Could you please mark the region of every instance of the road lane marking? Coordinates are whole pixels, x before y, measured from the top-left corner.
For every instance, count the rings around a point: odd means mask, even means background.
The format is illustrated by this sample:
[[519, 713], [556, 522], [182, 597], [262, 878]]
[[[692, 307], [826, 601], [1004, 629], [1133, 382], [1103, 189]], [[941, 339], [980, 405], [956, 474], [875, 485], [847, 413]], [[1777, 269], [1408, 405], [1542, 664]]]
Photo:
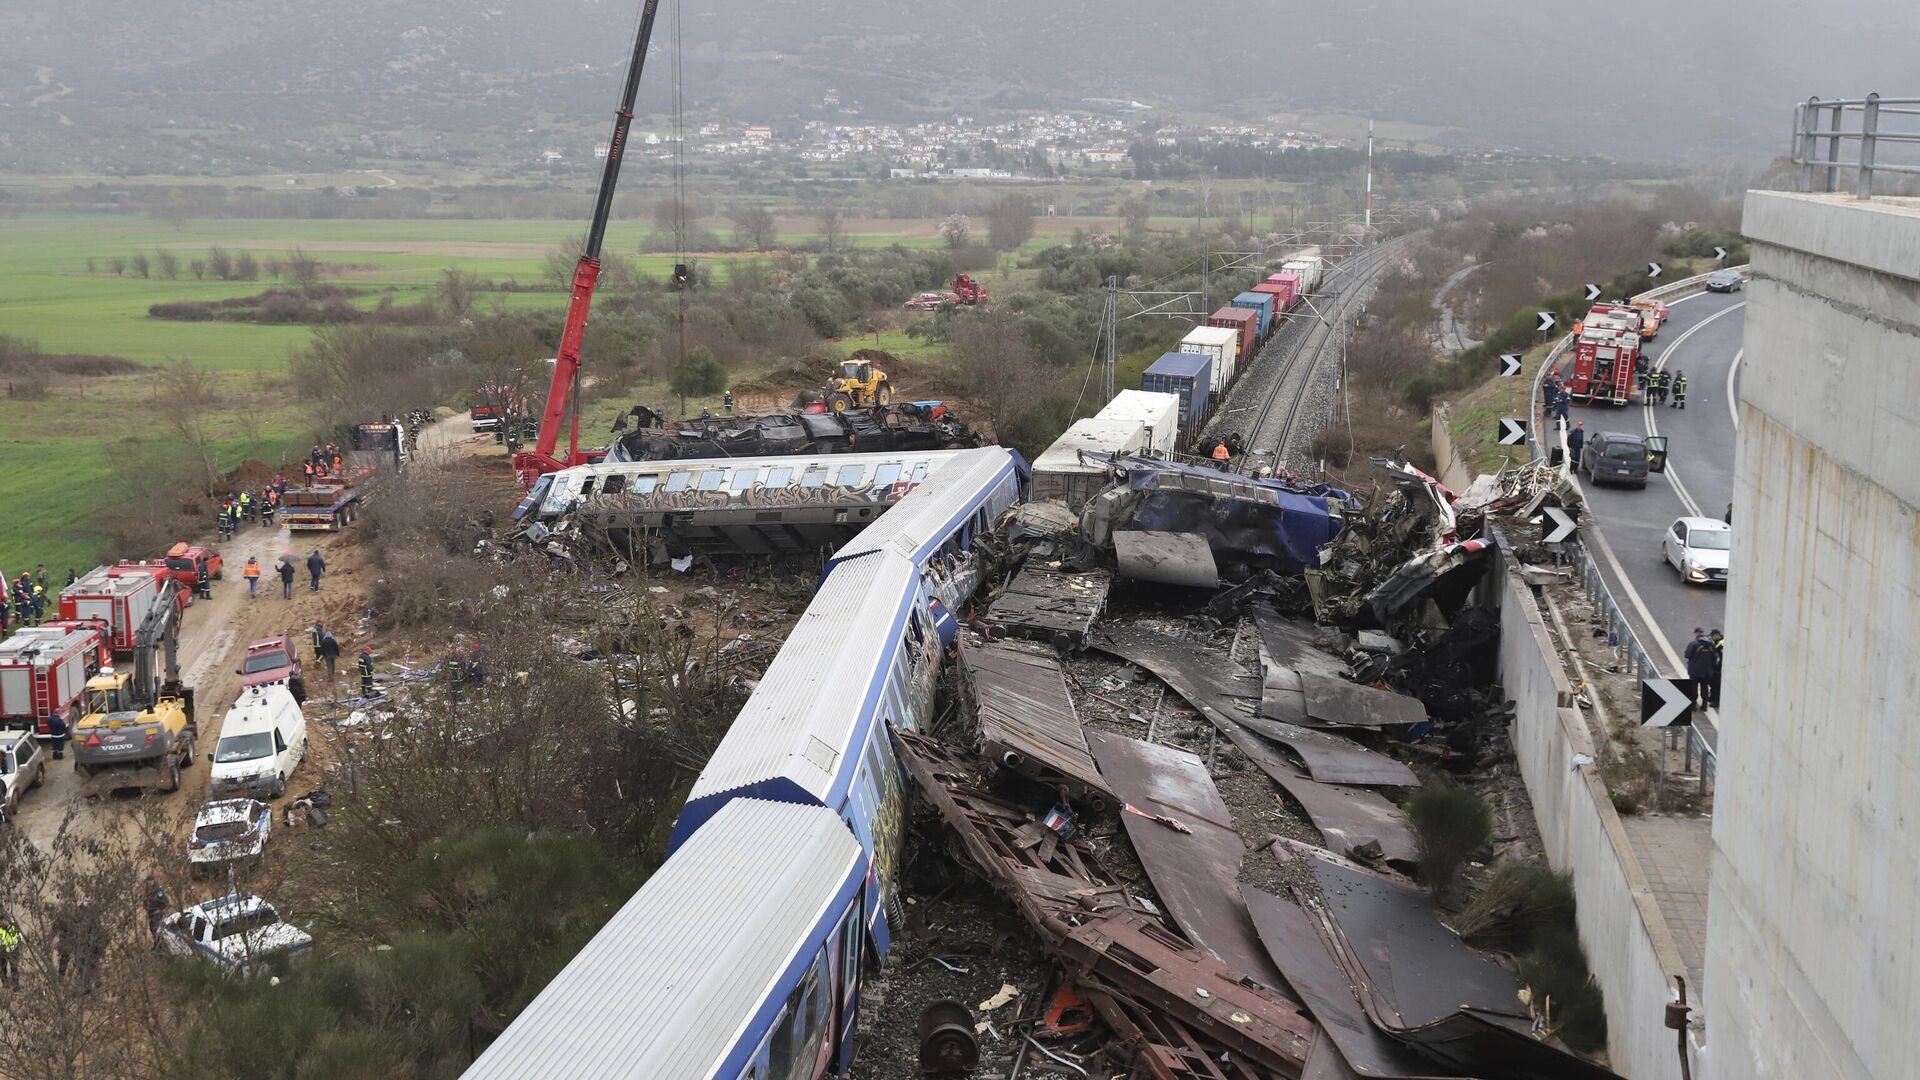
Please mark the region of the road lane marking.
[[1744, 356], [1744, 348], [1740, 348], [1729, 367], [1726, 385], [1726, 399], [1732, 422], [1737, 434], [1740, 423], [1737, 408], [1735, 384], [1736, 377], [1739, 366]]
[[[1743, 301], [1712, 314], [1692, 326], [1662, 352], [1660, 359], [1649, 367], [1653, 372], [1667, 369], [1670, 360], [1693, 334], [1714, 321], [1745, 307], [1747, 302]], [[1665, 473], [1669, 484], [1691, 516], [1706, 517], [1686, 488], [1669, 457]], [[1643, 392], [1643, 420], [1646, 433], [1649, 437], [1657, 437], [1659, 433], [1652, 402], [1646, 400]], [[1730, 369], [1729, 384], [1732, 378]]]

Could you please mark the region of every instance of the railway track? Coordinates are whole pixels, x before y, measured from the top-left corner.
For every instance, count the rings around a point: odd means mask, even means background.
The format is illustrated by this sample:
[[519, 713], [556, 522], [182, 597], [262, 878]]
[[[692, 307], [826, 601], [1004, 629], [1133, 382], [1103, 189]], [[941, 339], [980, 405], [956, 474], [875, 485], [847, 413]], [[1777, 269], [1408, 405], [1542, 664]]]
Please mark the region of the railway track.
[[1250, 448], [1239, 467], [1242, 472], [1262, 464], [1284, 465], [1290, 462], [1304, 462], [1305, 456], [1297, 444], [1305, 433], [1298, 424], [1328, 346], [1342, 339], [1353, 308], [1371, 294], [1371, 287], [1391, 255], [1403, 246], [1407, 238], [1398, 238], [1374, 248], [1337, 268], [1342, 280], [1336, 290], [1320, 294], [1319, 302], [1334, 309], [1330, 314], [1323, 312], [1305, 330], [1290, 342], [1268, 395], [1260, 405], [1247, 444]]

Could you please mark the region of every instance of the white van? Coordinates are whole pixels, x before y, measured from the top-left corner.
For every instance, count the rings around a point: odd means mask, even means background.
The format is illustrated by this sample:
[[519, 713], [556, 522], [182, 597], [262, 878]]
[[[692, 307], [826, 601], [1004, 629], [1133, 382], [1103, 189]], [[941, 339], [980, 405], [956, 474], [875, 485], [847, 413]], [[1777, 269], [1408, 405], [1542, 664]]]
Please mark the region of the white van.
[[240, 795], [259, 798], [284, 796], [288, 779], [303, 758], [308, 740], [303, 712], [284, 683], [247, 688], [225, 716], [215, 750], [208, 755], [211, 762], [211, 796], [215, 799]]

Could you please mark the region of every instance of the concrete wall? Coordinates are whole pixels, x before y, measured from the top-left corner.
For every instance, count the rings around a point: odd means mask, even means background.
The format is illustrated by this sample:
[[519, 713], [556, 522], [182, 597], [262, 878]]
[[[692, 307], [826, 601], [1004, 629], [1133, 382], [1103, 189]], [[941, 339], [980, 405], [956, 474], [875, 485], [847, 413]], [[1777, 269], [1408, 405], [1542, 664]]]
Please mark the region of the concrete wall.
[[1920, 206], [1913, 200], [1858, 201], [1836, 196], [1751, 192], [1743, 226], [1753, 245], [1734, 495], [1735, 535], [1709, 898], [1705, 1078], [1909, 1078], [1920, 1072], [1920, 708], [1920, 516]]
[[1575, 754], [1594, 756], [1589, 728], [1572, 706], [1572, 689], [1532, 592], [1502, 560], [1500, 670], [1503, 689], [1517, 705], [1512, 740], [1549, 862], [1557, 870], [1570, 873], [1577, 899], [1577, 925], [1593, 975], [1603, 994], [1609, 1026], [1608, 1055], [1614, 1070], [1635, 1080], [1661, 1080], [1680, 1076], [1675, 1032], [1664, 1027], [1664, 1007], [1675, 996], [1667, 973], [1683, 972], [1683, 963], [1594, 763], [1574, 765]]
[[1473, 475], [1457, 450], [1451, 438], [1451, 406], [1443, 403], [1436, 403], [1431, 413], [1431, 446], [1436, 462], [1437, 471], [1435, 475], [1445, 485], [1457, 493], [1464, 492], [1473, 480]]

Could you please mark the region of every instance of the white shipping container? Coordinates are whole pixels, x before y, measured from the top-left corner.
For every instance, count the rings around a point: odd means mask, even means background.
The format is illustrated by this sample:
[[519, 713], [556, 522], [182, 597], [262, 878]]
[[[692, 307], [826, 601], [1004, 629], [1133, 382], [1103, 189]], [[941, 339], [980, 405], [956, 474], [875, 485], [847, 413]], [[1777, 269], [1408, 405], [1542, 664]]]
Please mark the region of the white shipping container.
[[1145, 448], [1158, 453], [1171, 454], [1177, 446], [1180, 403], [1179, 395], [1124, 388], [1093, 419], [1135, 421], [1146, 425]]
[[1089, 461], [1083, 455], [1106, 455], [1139, 451], [1145, 447], [1147, 427], [1138, 421], [1088, 418], [1076, 422], [1033, 462], [1030, 496], [1036, 501], [1063, 501], [1076, 512], [1091, 498], [1105, 487], [1107, 463], [1099, 457]]
[[1323, 262], [1318, 256], [1292, 259], [1282, 265], [1282, 272], [1292, 272], [1299, 275], [1302, 283], [1302, 295], [1310, 294], [1318, 290], [1323, 276]]
[[1207, 326], [1194, 328], [1181, 341], [1179, 351], [1206, 354], [1212, 357], [1212, 376], [1209, 390], [1217, 398], [1232, 381], [1236, 373], [1241, 332], [1231, 328]]

